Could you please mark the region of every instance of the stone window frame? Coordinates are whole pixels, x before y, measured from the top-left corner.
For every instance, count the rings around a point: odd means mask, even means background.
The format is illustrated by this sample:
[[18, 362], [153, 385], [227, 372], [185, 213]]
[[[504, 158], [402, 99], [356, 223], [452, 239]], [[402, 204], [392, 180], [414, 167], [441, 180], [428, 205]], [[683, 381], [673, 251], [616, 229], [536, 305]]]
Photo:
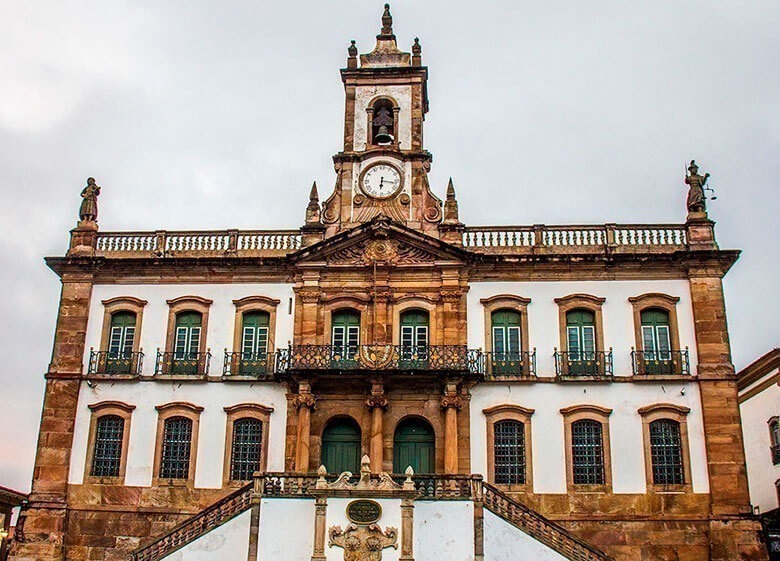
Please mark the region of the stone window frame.
[[567, 313], [579, 309], [588, 311], [594, 313], [594, 319], [596, 352], [600, 352], [607, 351], [604, 341], [604, 332], [602, 307], [607, 298], [582, 293], [577, 293], [553, 299], [558, 306], [559, 318], [559, 330], [560, 352], [568, 352], [567, 322]]
[[[692, 488], [690, 454], [690, 448], [687, 423], [687, 417], [691, 408], [670, 403], [657, 403], [642, 407], [637, 410], [642, 419], [644, 458], [647, 492], [660, 494], [667, 493], [693, 493]], [[680, 432], [680, 441], [683, 469], [684, 484], [654, 484], [653, 479], [653, 471], [650, 438], [650, 423], [662, 419], [673, 420], [679, 424]]]
[[[767, 425], [769, 432], [770, 452], [773, 466], [780, 464], [780, 438], [777, 443], [775, 440], [775, 432], [773, 429], [773, 425], [778, 425], [778, 430], [780, 430], [780, 417], [775, 415], [769, 418], [767, 422]], [[778, 452], [774, 452], [777, 448]]]
[[187, 295], [165, 301], [169, 307], [166, 338], [166, 352], [173, 352], [175, 345], [176, 319], [179, 314], [185, 312], [196, 312], [201, 314], [201, 339], [199, 343], [199, 353], [207, 352], [209, 347], [207, 346], [209, 310], [213, 300], [193, 295]]
[[100, 351], [109, 351], [111, 325], [112, 317], [115, 313], [122, 312], [130, 312], [135, 314], [136, 320], [134, 338], [132, 352], [140, 352], [140, 347], [142, 323], [144, 307], [148, 304], [148, 301], [130, 296], [120, 296], [100, 301], [104, 308], [104, 312], [101, 332]]
[[[129, 450], [129, 442], [132, 413], [137, 407], [124, 402], [111, 400], [91, 404], [87, 406], [91, 413], [86, 454], [84, 480], [91, 483], [123, 484], [126, 475], [127, 461]], [[94, 476], [90, 474], [94, 457], [94, 450], [97, 433], [97, 423], [100, 417], [114, 415], [123, 419], [124, 423], [123, 429], [122, 450], [120, 461], [119, 474], [115, 476]]]
[[681, 298], [662, 293], [647, 293], [627, 298], [633, 309], [633, 319], [635, 334], [635, 347], [637, 351], [643, 351], [642, 325], [641, 316], [642, 312], [651, 309], [657, 309], [665, 311], [668, 315], [669, 319], [669, 332], [671, 351], [677, 351], [682, 350], [680, 344], [677, 306]]
[[373, 97], [366, 105], [366, 149], [381, 146], [373, 143], [373, 120], [374, 108], [379, 101], [389, 101], [393, 109], [393, 117], [394, 121], [393, 126], [393, 143], [390, 145], [396, 145], [400, 143], [399, 134], [399, 122], [401, 108], [399, 102], [391, 96], [384, 94]]
[[511, 492], [533, 493], [533, 464], [532, 441], [532, 431], [531, 422], [535, 410], [527, 408], [514, 404], [501, 404], [483, 409], [486, 420], [487, 442], [487, 478], [488, 482], [495, 485], [495, 460], [494, 456], [495, 438], [494, 427], [495, 423], [506, 420], [511, 420], [523, 423], [525, 458], [525, 483], [507, 485], [501, 484], [501, 488]]
[[[564, 432], [567, 488], [570, 493], [612, 493], [612, 460], [611, 456], [610, 419], [613, 410], [594, 404], [577, 404], [560, 409], [564, 424]], [[602, 428], [602, 441], [604, 468], [604, 484], [574, 484], [573, 479], [572, 424], [581, 420], [592, 420], [600, 423]]]
[[258, 403], [242, 403], [222, 408], [226, 414], [226, 426], [225, 449], [223, 468], [223, 486], [238, 487], [245, 485], [246, 481], [231, 480], [232, 445], [234, 424], [238, 419], [249, 418], [256, 419], [262, 423], [261, 459], [259, 471], [265, 471], [267, 467], [271, 415], [275, 409]]
[[322, 300], [323, 314], [323, 330], [322, 335], [323, 345], [332, 345], [332, 317], [335, 312], [350, 310], [357, 313], [360, 317], [359, 338], [358, 344], [362, 345], [365, 341], [370, 339], [367, 319], [369, 310], [370, 298], [364, 297], [351, 295], [347, 296], [338, 296]]
[[392, 328], [392, 344], [398, 346], [401, 344], [401, 315], [408, 311], [417, 310], [425, 311], [428, 315], [428, 346], [435, 346], [439, 344], [439, 331], [437, 308], [438, 310], [438, 300], [424, 296], [414, 295], [409, 295], [396, 299], [393, 303], [392, 315], [393, 321]]
[[[176, 486], [193, 485], [195, 476], [197, 453], [198, 447], [200, 414], [205, 408], [189, 402], [176, 401], [156, 406], [155, 408], [158, 413], [152, 480], [154, 486]], [[159, 477], [162, 457], [164, 429], [165, 421], [170, 418], [178, 416], [187, 418], [192, 421], [192, 430], [188, 477], [184, 479], [171, 479]]]
[[263, 312], [269, 315], [267, 350], [267, 354], [271, 355], [276, 349], [275, 344], [276, 322], [277, 310], [280, 303], [280, 299], [275, 299], [265, 296], [255, 295], [233, 300], [235, 308], [234, 334], [233, 343], [233, 352], [237, 353], [242, 352], [243, 318], [245, 313], [256, 312]]

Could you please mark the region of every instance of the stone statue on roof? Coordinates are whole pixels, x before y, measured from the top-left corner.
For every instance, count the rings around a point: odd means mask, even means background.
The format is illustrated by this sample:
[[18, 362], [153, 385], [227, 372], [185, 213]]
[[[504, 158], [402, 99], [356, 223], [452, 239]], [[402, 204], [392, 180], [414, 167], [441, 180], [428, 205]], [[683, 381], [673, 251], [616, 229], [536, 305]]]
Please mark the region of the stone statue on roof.
[[694, 160], [691, 160], [688, 170], [689, 174], [685, 178], [685, 182], [689, 187], [687, 199], [687, 208], [689, 212], [706, 212], [706, 199], [704, 191], [705, 184], [710, 175], [708, 172], [703, 176], [698, 174], [698, 166]]
[[96, 222], [98, 213], [97, 199], [100, 194], [101, 187], [97, 185], [95, 179], [91, 177], [88, 178], [86, 187], [81, 192], [82, 201], [79, 212], [80, 220]]

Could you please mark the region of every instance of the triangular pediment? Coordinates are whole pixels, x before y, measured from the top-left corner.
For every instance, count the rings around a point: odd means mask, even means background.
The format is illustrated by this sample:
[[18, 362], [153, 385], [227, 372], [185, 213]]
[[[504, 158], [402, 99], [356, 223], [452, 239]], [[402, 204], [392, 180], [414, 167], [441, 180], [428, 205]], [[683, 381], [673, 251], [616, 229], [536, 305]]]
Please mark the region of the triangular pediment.
[[395, 266], [413, 266], [448, 263], [453, 264], [462, 263], [468, 259], [469, 252], [393, 221], [385, 216], [380, 216], [368, 222], [349, 230], [341, 232], [333, 237], [301, 250], [291, 256], [295, 263], [324, 263], [330, 266], [370, 266], [376, 264], [383, 264]]

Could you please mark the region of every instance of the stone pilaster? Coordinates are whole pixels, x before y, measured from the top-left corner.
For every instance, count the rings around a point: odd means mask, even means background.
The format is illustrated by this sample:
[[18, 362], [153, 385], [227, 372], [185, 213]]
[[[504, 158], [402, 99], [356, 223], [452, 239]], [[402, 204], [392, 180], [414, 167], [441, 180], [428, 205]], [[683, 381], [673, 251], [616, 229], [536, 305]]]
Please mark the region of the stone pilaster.
[[310, 561], [326, 561], [325, 551], [326, 523], [327, 502], [327, 498], [323, 496], [318, 496], [315, 500], [315, 521], [314, 536], [313, 553]]
[[413, 533], [414, 523], [413, 514], [414, 508], [413, 499], [404, 497], [401, 501], [401, 549], [399, 561], [414, 561], [413, 552]]
[[445, 415], [444, 469], [446, 474], [458, 474], [458, 412], [462, 406], [462, 400], [457, 392], [457, 384], [453, 382], [447, 382], [444, 393], [440, 403]]
[[92, 276], [88, 274], [67, 274], [62, 275], [62, 288], [52, 358], [48, 372], [30, 497], [28, 505], [23, 509], [17, 539], [12, 546], [9, 558], [17, 560], [40, 559], [54, 560], [63, 559], [64, 551], [63, 544], [67, 512], [66, 501], [70, 460], [85, 347], [85, 341], [92, 287]]
[[374, 382], [372, 384], [371, 395], [366, 399], [366, 404], [371, 412], [371, 428], [369, 444], [369, 451], [370, 465], [372, 472], [377, 473], [382, 472], [383, 460], [384, 411], [388, 408], [388, 402], [381, 382]]
[[299, 472], [309, 472], [310, 450], [311, 412], [316, 404], [316, 398], [311, 392], [310, 385], [306, 382], [299, 383], [299, 392], [293, 399], [293, 406], [297, 409], [298, 415], [295, 461], [295, 470]]

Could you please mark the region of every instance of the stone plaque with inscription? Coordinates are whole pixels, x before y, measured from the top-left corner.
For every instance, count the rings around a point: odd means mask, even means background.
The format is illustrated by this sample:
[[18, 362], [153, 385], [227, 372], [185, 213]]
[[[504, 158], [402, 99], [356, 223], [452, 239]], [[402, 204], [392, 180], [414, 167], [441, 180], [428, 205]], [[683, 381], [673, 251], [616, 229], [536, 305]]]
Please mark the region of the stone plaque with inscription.
[[347, 504], [346, 514], [348, 519], [353, 523], [362, 525], [375, 523], [381, 518], [382, 512], [381, 506], [378, 502], [370, 500], [357, 500]]

